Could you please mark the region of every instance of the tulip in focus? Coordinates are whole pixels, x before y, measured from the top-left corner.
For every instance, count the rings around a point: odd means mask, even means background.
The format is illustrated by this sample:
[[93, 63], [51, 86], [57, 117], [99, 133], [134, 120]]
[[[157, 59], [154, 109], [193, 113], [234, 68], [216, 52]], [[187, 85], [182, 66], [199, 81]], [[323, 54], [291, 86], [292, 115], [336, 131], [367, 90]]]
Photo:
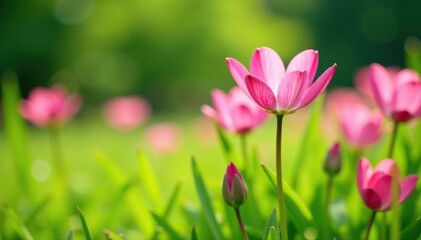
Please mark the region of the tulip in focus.
[[234, 164], [231, 162], [228, 166], [224, 177], [222, 193], [224, 199], [227, 204], [235, 208], [239, 207], [246, 201], [247, 197], [247, 188], [242, 176]]
[[104, 114], [107, 124], [116, 129], [124, 131], [128, 131], [133, 129], [137, 127], [146, 121], [150, 116], [150, 106], [148, 102], [142, 98], [135, 96], [126, 96], [122, 97], [119, 97], [112, 99], [105, 104], [104, 109]]
[[399, 184], [397, 193], [399, 193], [398, 203], [401, 204], [408, 198], [413, 191], [419, 176], [414, 175], [410, 175], [402, 179], [400, 176], [399, 169], [396, 163], [391, 159], [386, 159], [380, 162], [374, 170], [372, 169], [371, 165], [367, 159], [363, 158], [359, 162], [357, 172], [357, 180], [359, 192], [366, 206], [375, 211], [386, 211], [391, 209], [392, 201], [392, 182], [396, 180]]
[[328, 111], [333, 111], [333, 116], [338, 122], [343, 135], [347, 142], [357, 148], [362, 148], [372, 144], [379, 140], [382, 135], [382, 129], [383, 117], [381, 113], [370, 109], [367, 102], [357, 93], [351, 90], [340, 89], [333, 92], [327, 97], [327, 103], [326, 107]]
[[267, 119], [268, 114], [264, 111], [246, 95], [243, 92], [240, 88], [235, 87], [230, 90], [228, 95], [220, 90], [214, 90], [211, 92], [214, 109], [207, 105], [202, 106], [201, 110], [205, 116], [212, 120], [216, 121], [222, 128], [228, 131], [240, 134], [244, 134], [248, 133]]
[[68, 95], [66, 89], [61, 86], [57, 85], [49, 88], [38, 87], [31, 91], [27, 100], [23, 100], [21, 104], [20, 111], [23, 117], [35, 125], [42, 127], [60, 127], [62, 126], [79, 111], [82, 101], [80, 95], [76, 94]]
[[406, 122], [414, 118], [421, 116], [421, 83], [419, 75], [414, 71], [410, 69], [404, 69], [393, 75], [388, 72], [384, 67], [379, 64], [374, 64], [370, 65], [371, 81], [374, 96], [377, 104], [386, 116], [391, 118], [396, 122]]
[[325, 172], [331, 175], [335, 175], [339, 173], [341, 171], [342, 165], [342, 159], [340, 150], [340, 146], [338, 142], [337, 142], [333, 144], [328, 153], [324, 161], [324, 168]]
[[252, 99], [266, 111], [279, 115], [283, 115], [292, 113], [301, 108], [305, 107], [324, 91], [331, 80], [336, 70], [336, 64], [327, 69], [313, 84], [318, 65], [318, 52], [314, 50], [307, 50], [300, 53], [292, 59], [290, 63], [286, 69], [281, 59], [275, 51], [266, 47], [262, 47], [256, 49], [251, 59], [250, 66], [250, 72], [239, 62], [232, 58], [227, 58], [226, 60], [232, 76], [240, 88]]

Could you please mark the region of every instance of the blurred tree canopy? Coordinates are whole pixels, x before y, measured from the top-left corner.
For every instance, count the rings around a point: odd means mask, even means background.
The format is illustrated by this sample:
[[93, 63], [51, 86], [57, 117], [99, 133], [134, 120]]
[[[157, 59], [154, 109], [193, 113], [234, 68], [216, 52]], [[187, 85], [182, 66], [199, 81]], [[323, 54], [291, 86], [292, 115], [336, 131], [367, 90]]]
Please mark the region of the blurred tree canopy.
[[227, 89], [234, 85], [225, 63], [225, 57], [234, 57], [247, 65], [254, 48], [266, 45], [276, 50], [286, 63], [301, 50], [312, 48], [320, 51], [319, 73], [334, 63], [338, 63], [338, 70], [331, 85], [350, 85], [355, 71], [358, 67], [376, 62], [386, 65], [404, 66], [404, 42], [409, 36], [421, 37], [421, 30], [418, 23], [421, 2], [416, 0], [390, 1], [335, 1], [297, 0], [293, 1], [271, 0], [215, 0], [209, 1], [187, 0], [156, 0], [152, 1], [134, 0], [117, 1], [109, 0], [50, 0], [38, 1], [0, 1], [0, 73], [13, 70], [19, 76], [24, 96], [33, 87], [59, 82], [82, 93], [86, 101], [93, 104], [100, 103], [110, 96], [129, 94], [141, 94], [150, 99], [155, 109], [186, 109], [197, 108], [201, 103], [210, 101], [209, 90], [213, 88]]

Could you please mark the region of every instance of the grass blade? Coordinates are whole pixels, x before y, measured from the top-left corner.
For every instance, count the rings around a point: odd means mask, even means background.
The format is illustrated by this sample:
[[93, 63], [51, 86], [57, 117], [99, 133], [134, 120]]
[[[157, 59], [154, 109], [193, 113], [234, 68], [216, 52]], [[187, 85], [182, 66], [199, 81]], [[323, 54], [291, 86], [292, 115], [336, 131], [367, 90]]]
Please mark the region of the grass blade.
[[66, 239], [69, 240], [73, 240], [73, 235], [74, 231], [72, 230], [70, 230], [68, 234]]
[[197, 233], [196, 232], [196, 228], [194, 224], [192, 227], [191, 238], [191, 240], [198, 240]]
[[162, 204], [162, 196], [159, 190], [159, 185], [155, 174], [149, 161], [145, 155], [141, 150], [137, 150], [137, 155], [139, 170], [139, 175], [140, 183], [144, 188], [146, 195], [149, 197], [152, 204], [155, 208], [161, 208]]
[[166, 220], [167, 219], [162, 218], [156, 214], [152, 212], [151, 213], [152, 215], [157, 224], [159, 224], [166, 232], [170, 237], [171, 239], [176, 240], [182, 240], [185, 239], [173, 229]]
[[270, 229], [269, 235], [267, 239], [268, 240], [279, 240], [279, 233], [273, 225]]
[[212, 233], [214, 239], [219, 240], [220, 240], [224, 239], [219, 225], [217, 222], [214, 214], [215, 212], [205, 185], [201, 174], [196, 163], [194, 158], [192, 158], [192, 165], [193, 175], [196, 187], [196, 190], [198, 194], [207, 222]]
[[77, 206], [77, 211], [78, 211], [82, 226], [85, 236], [85, 239], [88, 240], [92, 240], [92, 236], [90, 232], [84, 216], [80, 208], [78, 207]]
[[[268, 220], [263, 233], [263, 240], [271, 239], [278, 239], [279, 237], [279, 229], [276, 218], [276, 209], [274, 209]], [[272, 234], [273, 235], [275, 235], [275, 238], [273, 238]], [[273, 232], [274, 230], [274, 234]]]
[[115, 183], [117, 187], [118, 186], [119, 186], [125, 182], [127, 177], [123, 170], [118, 166], [114, 160], [103, 151], [99, 149], [95, 149], [94, 148], [93, 153], [94, 158], [99, 165], [107, 175], [110, 178], [111, 182]]
[[117, 234], [109, 230], [105, 229], [104, 230], [104, 234], [107, 240], [122, 240], [122, 238]]
[[400, 234], [400, 239], [411, 240], [417, 240], [421, 235], [421, 218], [418, 218], [416, 221], [404, 229]]
[[16, 75], [13, 73], [7, 73], [3, 75], [1, 86], [3, 99], [2, 103], [3, 111], [4, 127], [11, 155], [15, 168], [19, 184], [22, 188], [22, 193], [27, 194], [31, 196], [32, 191], [30, 183], [30, 178], [31, 174], [30, 169], [30, 158], [27, 131], [27, 127], [24, 121], [18, 111], [21, 97], [20, 96], [18, 81]]
[[33, 238], [32, 236], [24, 224], [14, 211], [4, 202], [2, 201], [0, 201], [0, 207], [4, 214], [6, 219], [10, 220], [10, 222], [14, 228], [17, 234], [22, 238], [26, 240], [33, 240]]
[[[285, 201], [287, 212], [288, 217], [294, 224], [297, 229], [302, 233], [303, 233], [306, 228], [314, 226], [313, 219], [313, 215], [309, 209], [297, 194], [290, 186], [286, 181], [283, 181], [283, 185], [285, 197]], [[275, 191], [278, 191], [274, 180], [276, 177], [274, 173], [263, 164], [261, 165]]]
[[234, 158], [233, 159], [234, 153], [231, 144], [221, 128], [218, 124], [215, 124], [215, 126], [219, 140], [219, 141], [222, 146], [226, 162], [226, 164], [229, 164]]

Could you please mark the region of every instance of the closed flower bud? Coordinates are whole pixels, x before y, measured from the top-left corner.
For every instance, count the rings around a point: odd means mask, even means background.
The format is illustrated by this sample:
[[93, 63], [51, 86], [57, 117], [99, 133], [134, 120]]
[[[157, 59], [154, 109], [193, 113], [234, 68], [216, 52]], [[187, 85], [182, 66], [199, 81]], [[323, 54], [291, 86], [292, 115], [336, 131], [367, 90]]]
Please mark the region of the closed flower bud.
[[234, 164], [232, 162], [228, 165], [226, 173], [224, 177], [222, 194], [224, 199], [227, 204], [235, 208], [237, 208], [245, 202], [247, 198], [247, 188], [245, 183], [240, 173]]
[[340, 146], [338, 142], [335, 142], [337, 143], [333, 144], [328, 153], [325, 159], [324, 164], [324, 169], [328, 174], [335, 175], [339, 173], [342, 167], [342, 162], [340, 150]]

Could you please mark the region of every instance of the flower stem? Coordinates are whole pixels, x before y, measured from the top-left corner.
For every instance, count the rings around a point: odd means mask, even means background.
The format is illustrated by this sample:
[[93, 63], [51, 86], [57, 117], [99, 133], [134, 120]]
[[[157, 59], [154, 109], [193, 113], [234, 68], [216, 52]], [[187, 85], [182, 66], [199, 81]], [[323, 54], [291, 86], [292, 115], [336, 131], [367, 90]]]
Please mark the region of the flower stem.
[[53, 176], [55, 177], [56, 187], [61, 188], [67, 190], [67, 180], [64, 162], [63, 161], [61, 153], [61, 146], [60, 142], [59, 129], [58, 129], [54, 127], [50, 127], [49, 130], [49, 135], [50, 145], [53, 161], [52, 160], [53, 168]]
[[240, 212], [239, 207], [234, 207], [235, 211], [239, 225], [243, 236], [244, 240], [248, 240], [249, 239], [247, 233], [247, 232], [244, 226]]
[[398, 131], [398, 127], [399, 123], [395, 121], [393, 126], [393, 130], [390, 144], [388, 154], [388, 158], [392, 158], [393, 157], [394, 149], [394, 148], [396, 141]]
[[247, 172], [248, 172], [247, 169], [248, 156], [247, 151], [247, 141], [246, 136], [245, 134], [241, 134], [240, 137], [241, 144], [241, 148], [243, 160], [243, 169]]
[[324, 238], [325, 239], [331, 239], [329, 238], [330, 232], [330, 221], [329, 208], [331, 197], [332, 188], [333, 184], [333, 176], [330, 174], [329, 174], [326, 187], [325, 198], [324, 220], [323, 230]]
[[278, 199], [280, 218], [280, 223], [281, 239], [284, 240], [288, 240], [287, 224], [286, 213], [285, 203], [282, 182], [282, 165], [281, 156], [282, 134], [282, 127], [283, 115], [276, 115], [277, 117], [277, 123], [276, 146], [276, 169], [277, 177], [278, 195]]
[[373, 211], [368, 224], [366, 234], [364, 239], [367, 240], [369, 239], [369, 236], [371, 228], [374, 222], [375, 217], [377, 212], [375, 211]]

